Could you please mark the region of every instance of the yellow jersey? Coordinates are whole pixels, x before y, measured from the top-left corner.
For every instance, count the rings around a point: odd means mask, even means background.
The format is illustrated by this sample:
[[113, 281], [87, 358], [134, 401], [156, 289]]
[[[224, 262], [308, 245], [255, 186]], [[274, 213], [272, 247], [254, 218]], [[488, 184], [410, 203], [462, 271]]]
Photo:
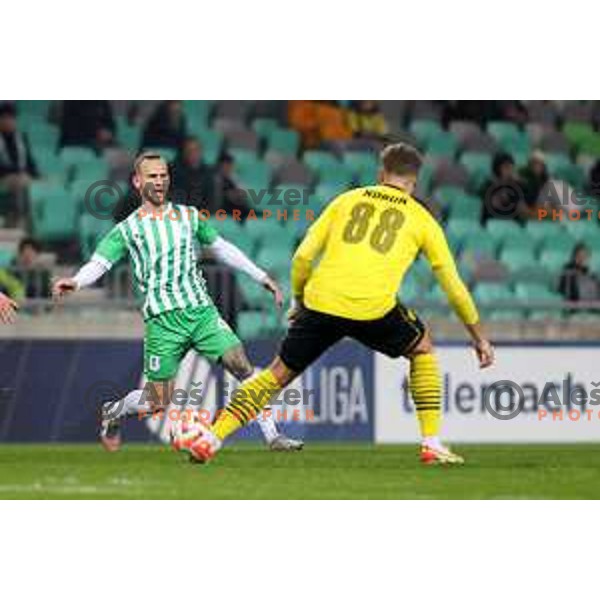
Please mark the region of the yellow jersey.
[[[337, 196], [310, 228], [293, 257], [291, 279], [293, 294], [310, 309], [355, 320], [372, 320], [382, 317], [395, 306], [403, 277], [421, 250], [430, 263], [434, 274], [446, 293], [451, 304], [464, 324], [476, 324], [480, 319], [470, 294], [460, 277], [442, 229], [430, 212], [419, 202], [403, 189], [387, 184], [382, 184], [354, 189]], [[320, 260], [313, 271], [313, 263], [319, 256]]]

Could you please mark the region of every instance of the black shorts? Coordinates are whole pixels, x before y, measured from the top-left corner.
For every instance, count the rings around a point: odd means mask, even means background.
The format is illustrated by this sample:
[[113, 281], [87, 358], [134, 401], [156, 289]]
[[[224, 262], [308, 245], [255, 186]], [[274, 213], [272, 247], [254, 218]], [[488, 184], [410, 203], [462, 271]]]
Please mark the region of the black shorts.
[[281, 346], [279, 355], [286, 366], [295, 372], [300, 373], [330, 347], [346, 336], [354, 339], [374, 350], [394, 358], [408, 354], [424, 336], [425, 326], [415, 313], [398, 303], [395, 307], [382, 317], [376, 320], [358, 321], [303, 308], [291, 325]]

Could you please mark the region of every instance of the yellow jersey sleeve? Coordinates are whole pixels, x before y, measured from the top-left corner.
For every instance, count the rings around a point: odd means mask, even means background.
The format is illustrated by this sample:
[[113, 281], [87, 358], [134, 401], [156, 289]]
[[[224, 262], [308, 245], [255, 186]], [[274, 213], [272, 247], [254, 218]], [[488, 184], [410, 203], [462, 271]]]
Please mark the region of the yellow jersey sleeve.
[[478, 312], [470, 293], [458, 273], [454, 259], [448, 245], [443, 231], [439, 224], [432, 217], [425, 231], [422, 249], [430, 264], [436, 278], [446, 295], [453, 309], [462, 321], [468, 325], [479, 323]]
[[313, 263], [324, 248], [328, 235], [336, 210], [337, 202], [333, 201], [324, 211], [317, 220], [308, 230], [303, 240], [297, 249], [292, 259], [291, 274], [291, 283], [292, 293], [294, 298], [301, 299], [303, 295], [305, 285], [312, 273]]

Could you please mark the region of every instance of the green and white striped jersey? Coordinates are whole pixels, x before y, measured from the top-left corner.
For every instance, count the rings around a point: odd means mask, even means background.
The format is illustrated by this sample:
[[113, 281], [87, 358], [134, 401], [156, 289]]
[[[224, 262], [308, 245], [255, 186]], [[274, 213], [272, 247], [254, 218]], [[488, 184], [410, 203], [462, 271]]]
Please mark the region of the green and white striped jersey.
[[175, 309], [211, 305], [212, 301], [207, 293], [205, 281], [197, 264], [196, 242], [205, 245], [211, 245], [219, 235], [214, 227], [200, 218], [196, 208], [168, 203], [160, 213], [148, 214], [141, 208], [119, 223], [100, 241], [92, 258], [109, 269], [128, 254], [131, 262], [136, 290], [143, 299], [142, 311], [144, 319]]

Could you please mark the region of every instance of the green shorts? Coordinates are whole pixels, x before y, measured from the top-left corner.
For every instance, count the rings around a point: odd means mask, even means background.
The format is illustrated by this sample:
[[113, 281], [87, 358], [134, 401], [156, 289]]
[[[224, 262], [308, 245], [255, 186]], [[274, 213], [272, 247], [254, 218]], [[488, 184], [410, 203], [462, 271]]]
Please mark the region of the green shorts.
[[165, 381], [175, 377], [180, 364], [188, 350], [192, 349], [209, 359], [215, 361], [221, 358], [228, 350], [241, 344], [241, 341], [222, 317], [215, 306], [194, 307], [169, 311], [148, 319], [145, 324], [144, 353], [144, 373], [149, 381]]

